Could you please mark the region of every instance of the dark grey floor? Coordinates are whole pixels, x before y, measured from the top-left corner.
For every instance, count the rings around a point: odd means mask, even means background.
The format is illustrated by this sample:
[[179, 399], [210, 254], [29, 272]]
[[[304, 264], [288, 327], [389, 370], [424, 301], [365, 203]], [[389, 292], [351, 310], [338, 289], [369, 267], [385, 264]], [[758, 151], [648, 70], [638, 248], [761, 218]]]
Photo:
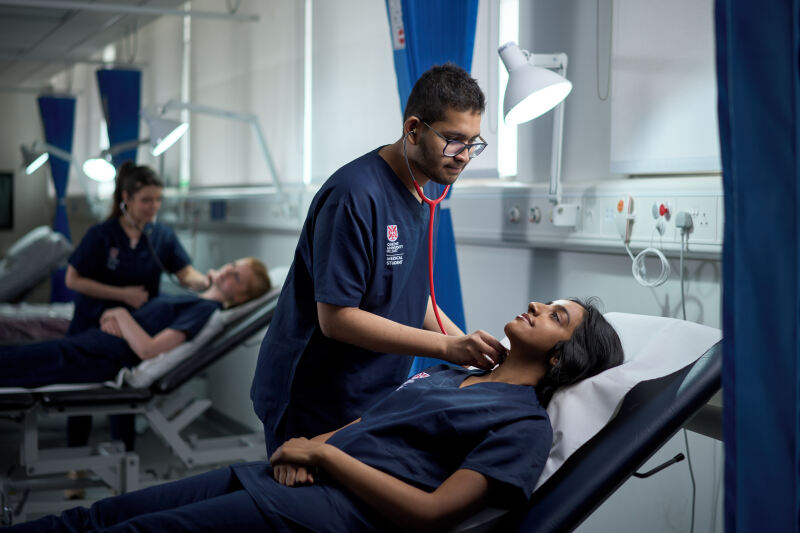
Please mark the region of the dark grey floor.
[[[140, 468], [139, 486], [144, 487], [171, 481], [206, 471], [212, 467], [187, 469], [158, 436], [148, 428], [146, 418], [137, 415], [137, 438], [134, 452], [139, 456]], [[64, 475], [34, 477], [37, 488], [28, 495], [28, 501], [44, 502], [49, 505], [66, 508], [76, 505], [89, 505], [92, 501], [113, 495], [112, 490], [103, 485], [99, 478], [90, 476], [76, 483]], [[21, 440], [21, 423], [0, 415], [0, 474], [16, 480], [22, 478], [19, 464], [19, 444]], [[188, 426], [181, 434], [196, 435], [201, 438], [246, 433], [246, 428], [210, 410], [207, 414]], [[39, 427], [40, 448], [62, 447], [66, 445], [66, 417], [54, 415], [40, 420]], [[107, 416], [94, 416], [90, 446], [110, 440]], [[85, 498], [67, 501], [65, 497], [64, 486], [84, 485]], [[9, 502], [18, 505], [22, 497], [22, 493], [13, 493]], [[27, 514], [27, 519], [37, 518], [39, 513]]]

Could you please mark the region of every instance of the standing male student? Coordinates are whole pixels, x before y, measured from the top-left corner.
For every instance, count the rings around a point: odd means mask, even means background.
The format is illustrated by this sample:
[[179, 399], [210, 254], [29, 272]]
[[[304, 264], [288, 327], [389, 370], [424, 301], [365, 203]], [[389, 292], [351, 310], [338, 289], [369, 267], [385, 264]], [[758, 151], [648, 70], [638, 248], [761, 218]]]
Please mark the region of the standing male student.
[[394, 143], [376, 149], [343, 166], [328, 179], [312, 201], [274, 317], [262, 343], [251, 393], [255, 411], [264, 424], [267, 448], [271, 455], [283, 441], [296, 436], [310, 437], [338, 429], [354, 419], [405, 381], [414, 355], [439, 358], [457, 364], [489, 368], [506, 352], [497, 340], [483, 330], [466, 335], [440, 311], [447, 336], [439, 332], [428, 290], [428, 230], [429, 210], [415, 190], [413, 178], [422, 188], [429, 180], [442, 185], [453, 184], [473, 156], [477, 156], [485, 147], [479, 128], [486, 100], [476, 81], [464, 70], [452, 64], [430, 68], [414, 85], [404, 112], [402, 137]]

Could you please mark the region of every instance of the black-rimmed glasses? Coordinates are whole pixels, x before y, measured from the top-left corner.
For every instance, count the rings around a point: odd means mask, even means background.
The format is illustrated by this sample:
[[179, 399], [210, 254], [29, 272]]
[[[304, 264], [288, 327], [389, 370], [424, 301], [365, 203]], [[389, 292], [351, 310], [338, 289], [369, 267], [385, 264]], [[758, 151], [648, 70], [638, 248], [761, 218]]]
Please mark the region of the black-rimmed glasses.
[[426, 122], [422, 121], [425, 125], [446, 143], [443, 149], [443, 155], [447, 157], [456, 157], [467, 148], [469, 158], [471, 159], [477, 157], [486, 148], [487, 144], [483, 138], [479, 136], [481, 142], [473, 143], [466, 143], [456, 140], [446, 138]]

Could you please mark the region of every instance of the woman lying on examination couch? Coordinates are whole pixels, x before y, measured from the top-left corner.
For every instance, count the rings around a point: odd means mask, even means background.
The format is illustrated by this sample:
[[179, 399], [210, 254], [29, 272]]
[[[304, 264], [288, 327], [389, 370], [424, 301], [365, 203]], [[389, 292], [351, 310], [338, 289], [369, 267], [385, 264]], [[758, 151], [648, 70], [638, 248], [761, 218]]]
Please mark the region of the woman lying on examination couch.
[[113, 379], [121, 368], [136, 366], [139, 362], [167, 351], [190, 339], [200, 331], [215, 310], [239, 304], [262, 295], [270, 289], [270, 282], [264, 263], [254, 258], [244, 258], [224, 266], [217, 271], [211, 271], [211, 287], [199, 295], [157, 296], [131, 313], [123, 307], [107, 309], [100, 318], [100, 328], [92, 328], [76, 335], [53, 341], [17, 346], [0, 347], [0, 387], [36, 387], [59, 383], [94, 383]]
[[493, 371], [436, 366], [416, 375], [350, 425], [312, 439], [290, 439], [265, 462], [239, 464], [186, 479], [99, 501], [90, 508], [76, 508], [10, 529], [13, 531], [309, 531], [385, 531], [389, 529], [441, 530], [474, 513], [487, 503], [509, 507], [530, 497], [551, 448], [552, 430], [545, 408], [555, 389], [581, 380], [623, 362], [621, 343], [616, 333], [594, 306], [575, 300], [560, 300], [547, 304], [533, 303], [504, 327], [512, 346], [505, 362]]

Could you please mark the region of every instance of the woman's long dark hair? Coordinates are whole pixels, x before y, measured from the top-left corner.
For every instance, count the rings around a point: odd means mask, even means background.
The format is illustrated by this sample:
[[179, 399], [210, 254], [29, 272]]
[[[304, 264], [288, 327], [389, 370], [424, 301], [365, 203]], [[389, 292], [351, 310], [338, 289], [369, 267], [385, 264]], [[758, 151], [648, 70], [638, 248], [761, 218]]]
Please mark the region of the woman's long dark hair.
[[558, 388], [573, 384], [622, 363], [624, 359], [623, 349], [618, 334], [596, 307], [597, 298], [586, 299], [570, 298], [569, 300], [582, 306], [585, 311], [583, 319], [568, 341], [558, 341], [548, 355], [548, 361], [554, 356], [558, 359], [557, 363], [549, 368], [545, 375], [536, 386], [537, 395], [542, 406], [547, 407], [554, 393]]
[[154, 170], [147, 166], [138, 166], [130, 160], [121, 165], [117, 172], [115, 189], [112, 202], [112, 210], [109, 219], [114, 219], [122, 216], [121, 204], [123, 200], [122, 192], [125, 191], [130, 198], [143, 187], [152, 185], [163, 188], [163, 183], [159, 178]]

